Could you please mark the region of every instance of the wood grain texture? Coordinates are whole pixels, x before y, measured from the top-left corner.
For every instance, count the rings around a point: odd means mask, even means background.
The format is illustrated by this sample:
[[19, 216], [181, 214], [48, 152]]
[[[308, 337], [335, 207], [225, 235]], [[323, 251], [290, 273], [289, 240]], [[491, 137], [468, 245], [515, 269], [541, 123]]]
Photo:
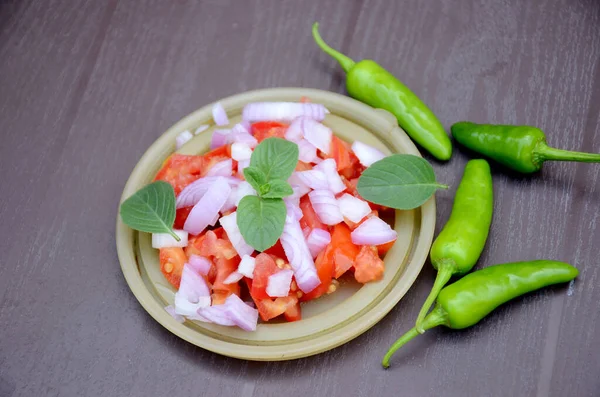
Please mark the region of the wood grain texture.
[[[549, 258], [570, 261], [582, 271], [572, 290], [563, 285], [526, 296], [501, 308], [476, 327], [464, 331], [432, 330], [401, 350], [387, 372], [378, 363], [390, 343], [411, 326], [435, 276], [429, 265], [400, 304], [374, 328], [350, 343], [318, 356], [284, 363], [254, 363], [221, 357], [190, 345], [167, 332], [143, 311], [123, 281], [114, 246], [114, 225], [119, 197], [129, 173], [146, 148], [172, 123], [206, 103], [248, 89], [281, 86], [304, 86], [344, 92], [341, 69], [313, 45], [309, 25], [319, 19], [324, 39], [356, 59], [373, 58], [399, 77], [430, 105], [447, 128], [458, 119], [536, 125], [545, 130], [552, 146], [600, 153], [600, 4], [596, 0], [496, 1], [407, 0], [305, 1], [126, 1], [49, 1], [0, 1], [0, 183], [3, 195], [0, 205], [0, 261], [5, 272], [0, 279], [0, 396], [185, 396], [192, 395], [281, 396], [368, 396], [390, 394], [425, 396], [597, 396], [600, 389], [600, 360], [598, 299], [600, 274], [595, 248], [600, 242], [600, 166], [585, 164], [548, 163], [539, 175], [523, 177], [494, 165], [495, 213], [490, 239], [478, 267], [515, 260]], [[471, 153], [458, 149], [449, 164], [433, 162], [439, 179], [453, 188], [438, 195], [438, 230], [449, 216], [453, 194]]]

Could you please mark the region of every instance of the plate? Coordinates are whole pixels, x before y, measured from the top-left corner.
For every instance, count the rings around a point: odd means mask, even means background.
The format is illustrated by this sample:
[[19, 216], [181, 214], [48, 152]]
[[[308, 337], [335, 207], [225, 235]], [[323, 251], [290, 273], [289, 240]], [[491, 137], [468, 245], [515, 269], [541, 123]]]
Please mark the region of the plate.
[[[289, 360], [317, 354], [334, 348], [358, 336], [373, 326], [391, 310], [411, 287], [422, 268], [431, 245], [435, 224], [435, 202], [433, 197], [421, 207], [410, 211], [396, 211], [394, 225], [399, 238], [384, 259], [386, 267], [383, 279], [363, 286], [349, 280], [343, 280], [336, 292], [302, 305], [303, 320], [291, 323], [259, 323], [256, 332], [247, 332], [237, 328], [190, 321], [180, 324], [163, 309], [173, 302], [175, 291], [161, 274], [158, 259], [158, 251], [151, 248], [151, 235], [131, 230], [117, 215], [116, 242], [119, 259], [124, 276], [131, 290], [145, 310], [157, 321], [172, 333], [195, 345], [223, 355], [243, 359], [265, 361]], [[320, 90], [299, 88], [274, 88], [246, 92], [220, 100], [233, 124], [240, 120], [244, 104], [261, 101], [298, 101], [305, 96], [314, 102], [324, 104], [330, 111], [323, 123], [331, 128], [335, 134], [349, 142], [360, 140], [387, 153], [407, 153], [421, 156], [416, 147], [402, 129], [398, 127], [395, 117], [384, 110], [374, 109], [355, 100], [338, 94]], [[178, 152], [185, 154], [199, 154], [207, 151], [214, 126], [211, 111], [213, 104], [209, 104], [179, 121], [154, 142], [138, 162], [126, 184], [121, 198], [121, 202], [151, 181], [165, 159], [175, 151], [175, 138], [181, 132], [187, 130], [194, 132], [198, 126], [206, 124], [211, 126], [183, 146]]]

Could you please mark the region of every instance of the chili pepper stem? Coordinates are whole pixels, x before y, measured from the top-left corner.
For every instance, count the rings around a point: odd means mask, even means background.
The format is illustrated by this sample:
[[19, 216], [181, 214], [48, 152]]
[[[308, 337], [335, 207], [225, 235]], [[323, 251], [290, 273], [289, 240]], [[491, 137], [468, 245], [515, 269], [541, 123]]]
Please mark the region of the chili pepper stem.
[[332, 48], [323, 40], [318, 31], [319, 23], [315, 22], [312, 27], [312, 31], [313, 37], [318, 46], [327, 54], [333, 58], [338, 61], [342, 68], [347, 74], [352, 67], [353, 67], [355, 63], [352, 59], [338, 51]]
[[571, 151], [551, 147], [541, 141], [534, 150], [534, 158], [538, 159], [541, 162], [548, 160], [566, 161], [587, 162], [600, 162], [600, 154]]
[[[402, 336], [393, 344], [385, 355], [382, 361], [382, 366], [387, 369], [390, 365], [390, 360], [394, 353], [415, 337], [420, 335], [420, 334], [415, 327], [414, 327]], [[423, 320], [423, 329], [427, 330], [443, 324], [447, 324], [447, 314], [443, 308], [438, 304], [428, 316]]]
[[419, 334], [423, 334], [425, 330], [423, 326], [423, 322], [431, 306], [432, 306], [443, 287], [447, 284], [451, 277], [455, 273], [456, 267], [453, 260], [439, 262], [437, 269], [437, 273], [433, 287], [419, 313], [417, 318], [415, 328]]

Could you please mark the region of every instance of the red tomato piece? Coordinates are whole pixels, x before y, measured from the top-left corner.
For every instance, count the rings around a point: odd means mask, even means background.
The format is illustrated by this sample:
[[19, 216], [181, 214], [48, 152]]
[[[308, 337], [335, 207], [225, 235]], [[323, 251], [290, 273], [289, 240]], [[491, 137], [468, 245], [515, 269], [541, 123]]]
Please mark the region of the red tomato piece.
[[199, 178], [200, 178], [204, 165], [204, 160], [202, 156], [191, 156], [174, 153], [166, 160], [154, 179], [155, 181], [162, 180], [169, 183], [173, 186], [176, 196], [188, 185]]
[[264, 251], [264, 253], [268, 254], [275, 258], [275, 259], [280, 258], [286, 261], [287, 263], [287, 258], [285, 254], [285, 252], [280, 241], [281, 240], [277, 240], [276, 244], [272, 247]]
[[378, 253], [380, 256], [384, 256], [394, 244], [397, 241], [395, 240], [381, 245], [377, 245]]
[[159, 259], [161, 271], [162, 273], [169, 282], [172, 285], [177, 289], [179, 289], [183, 268], [188, 259], [182, 248], [178, 247], [169, 247], [159, 249]]
[[302, 301], [307, 301], [318, 298], [327, 292], [331, 283], [334, 273], [334, 251], [333, 247], [330, 243], [324, 250], [320, 252], [315, 261], [315, 264], [319, 278], [322, 283], [309, 293], [303, 295], [300, 299]]
[[324, 225], [319, 219], [310, 202], [308, 195], [306, 195], [301, 198], [300, 203], [300, 209], [302, 210], [303, 216], [300, 220], [300, 225], [303, 230], [308, 227], [311, 231], [316, 228], [327, 230], [327, 226]]
[[263, 121], [251, 124], [251, 132], [259, 143], [268, 138], [273, 137], [285, 138], [285, 133], [289, 125], [284, 123], [269, 121]]
[[262, 253], [255, 257], [255, 267], [253, 273], [252, 285], [250, 289], [250, 293], [252, 297], [258, 305], [258, 301], [265, 299], [270, 299], [269, 295], [266, 292], [269, 277], [280, 270], [277, 266], [273, 257], [266, 253]]
[[268, 321], [285, 313], [296, 305], [298, 304], [298, 298], [293, 296], [289, 296], [285, 297], [279, 297], [275, 299], [269, 298], [264, 299], [260, 300], [255, 300], [256, 305], [260, 316], [263, 321]]
[[213, 291], [228, 291], [237, 295], [241, 294], [240, 293], [240, 287], [238, 283], [224, 284], [223, 281], [232, 273], [237, 270], [240, 261], [239, 256], [234, 258], [229, 259], [221, 258], [216, 258], [214, 262], [217, 270], [217, 274], [213, 286]]
[[335, 265], [335, 271], [334, 275], [337, 279], [353, 266], [360, 249], [360, 248], [351, 242], [351, 232], [347, 225], [341, 223], [334, 226], [331, 238], [331, 242], [334, 252], [333, 258]]
[[230, 291], [216, 291], [211, 294], [211, 304], [214, 305], [220, 305], [225, 303], [225, 300], [233, 293]]
[[311, 164], [303, 162], [304, 161], [298, 161], [297, 165], [296, 166], [295, 171], [305, 171], [310, 170], [313, 168]]
[[377, 247], [373, 246], [362, 246], [355, 263], [355, 271], [354, 275], [356, 280], [361, 283], [366, 283], [372, 281], [379, 280], [383, 277], [384, 267], [384, 263], [378, 254]]
[[176, 215], [173, 227], [175, 229], [183, 229], [183, 227], [187, 218], [193, 207], [185, 207], [176, 210]]
[[209, 230], [202, 234], [189, 238], [188, 243], [188, 247], [186, 247], [186, 252], [189, 255], [194, 254], [206, 257], [211, 257], [229, 259], [236, 257], [237, 253], [230, 242], [225, 233], [224, 234], [221, 227], [213, 231]]
[[290, 305], [284, 313], [284, 314], [286, 321], [291, 322], [297, 321], [301, 320], [301, 308], [300, 303], [296, 298], [296, 302], [294, 305]]

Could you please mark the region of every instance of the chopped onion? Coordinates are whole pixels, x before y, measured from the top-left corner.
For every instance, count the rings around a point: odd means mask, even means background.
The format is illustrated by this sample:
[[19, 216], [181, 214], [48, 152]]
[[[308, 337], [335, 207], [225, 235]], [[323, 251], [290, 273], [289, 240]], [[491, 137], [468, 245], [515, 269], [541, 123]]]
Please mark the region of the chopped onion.
[[229, 130], [214, 130], [213, 133], [211, 140], [210, 149], [215, 149], [225, 145], [229, 144], [232, 138], [231, 135], [231, 131]]
[[286, 131], [285, 135], [285, 139], [293, 142], [297, 143], [303, 139], [304, 135], [304, 130], [303, 125], [305, 118], [301, 117], [294, 120], [290, 125]]
[[312, 169], [314, 170], [300, 171], [295, 173], [303, 184], [314, 190], [324, 190], [329, 189], [328, 181], [326, 175], [321, 171]]
[[212, 266], [212, 262], [208, 259], [202, 256], [193, 254], [189, 257], [188, 263], [192, 269], [202, 275], [206, 276], [209, 272]]
[[307, 244], [311, 254], [313, 258], [316, 258], [319, 253], [331, 242], [331, 236], [328, 231], [317, 228], [314, 228], [308, 235], [307, 240]]
[[286, 181], [291, 185], [293, 189], [298, 188], [297, 192], [294, 190], [298, 195], [299, 199], [300, 198], [309, 192], [310, 192], [311, 188], [305, 184], [302, 180], [297, 174], [297, 172], [293, 172], [289, 179]]
[[213, 220], [222, 208], [226, 201], [231, 191], [231, 188], [226, 178], [218, 177], [198, 202], [194, 205], [185, 222], [184, 229], [191, 234], [196, 235], [201, 233]]
[[304, 215], [302, 211], [299, 206], [299, 198], [293, 196], [288, 196], [283, 199], [286, 205], [288, 211], [292, 211], [296, 220], [298, 220], [302, 219], [303, 215]]
[[325, 154], [329, 154], [332, 140], [332, 130], [324, 125], [314, 120], [307, 119], [304, 123], [304, 138], [314, 146]]
[[288, 208], [284, 228], [280, 240], [285, 253], [294, 272], [296, 281], [299, 287], [304, 293], [308, 293], [321, 283], [317, 273], [316, 268], [299, 223], [294, 214], [293, 209]]
[[232, 128], [231, 133], [231, 142], [235, 143], [235, 142], [247, 144], [250, 148], [254, 148], [258, 143], [257, 139], [249, 133], [249, 123], [242, 122], [237, 124]]
[[169, 305], [164, 308], [176, 321], [180, 323], [184, 323], [185, 319], [184, 317], [176, 313], [174, 307], [170, 305]]
[[203, 196], [217, 179], [221, 178], [225, 179], [230, 186], [236, 186], [240, 184], [241, 180], [235, 177], [224, 177], [214, 176], [208, 177], [200, 178], [184, 188], [177, 197], [176, 202], [176, 209], [192, 206], [198, 203]]
[[229, 314], [226, 307], [222, 304], [220, 305], [210, 306], [198, 310], [197, 314], [192, 316], [187, 316], [191, 319], [226, 326], [234, 326], [235, 324], [233, 320]]
[[289, 295], [290, 287], [293, 275], [293, 271], [290, 269], [283, 269], [269, 276], [266, 289], [266, 293], [271, 297], [285, 297]]
[[340, 197], [337, 201], [341, 212], [344, 217], [355, 223], [359, 223], [364, 217], [371, 213], [371, 208], [367, 202], [356, 197], [346, 193]]
[[299, 160], [308, 163], [313, 163], [318, 158], [317, 153], [317, 148], [311, 144], [311, 143], [304, 139], [303, 139], [299, 141], [298, 140], [297, 144], [299, 151]]
[[336, 199], [333, 193], [329, 190], [315, 190], [309, 193], [309, 198], [312, 206], [320, 221], [325, 224], [330, 225], [335, 225], [343, 221], [343, 217], [341, 213]]
[[333, 159], [325, 159], [313, 168], [324, 173], [326, 177], [328, 184], [328, 188], [335, 194], [340, 193], [346, 189], [346, 186], [338, 173], [336, 161]]
[[238, 142], [236, 142], [232, 144], [231, 149], [231, 156], [233, 160], [239, 161], [246, 160], [250, 160], [252, 154], [252, 150], [247, 144]]
[[231, 176], [232, 172], [233, 160], [229, 159], [214, 164], [207, 172], [206, 175], [207, 177], [214, 176]]
[[359, 141], [355, 141], [352, 145], [351, 149], [357, 157], [361, 164], [368, 168], [371, 165], [375, 162], [380, 160], [386, 157], [386, 155], [377, 149], [373, 147], [363, 143]]
[[258, 194], [257, 193], [251, 185], [246, 181], [242, 181], [238, 186], [237, 188], [235, 200], [235, 206], [239, 206], [239, 203], [243, 197], [250, 195], [256, 196]]
[[213, 105], [212, 110], [213, 119], [214, 119], [216, 125], [221, 126], [229, 124], [229, 121], [226, 113], [222, 105], [218, 102]]
[[367, 219], [354, 230], [351, 234], [351, 239], [354, 244], [359, 245], [381, 245], [396, 240], [397, 236], [397, 232], [390, 227], [386, 222], [375, 216], [374, 216]]
[[237, 206], [236, 201], [238, 188], [236, 187], [232, 187], [231, 191], [227, 199], [220, 212], [223, 214], [236, 208]]
[[250, 127], [249, 123], [243, 122], [239, 123], [237, 123], [231, 130], [232, 134], [240, 134], [244, 133], [246, 134], [250, 134]]
[[238, 162], [238, 173], [242, 175], [243, 175], [243, 170], [249, 166], [250, 164], [250, 160], [243, 160]]
[[223, 284], [231, 284], [236, 283], [244, 277], [243, 274], [240, 273], [236, 271], [235, 271], [228, 275], [223, 282]]
[[202, 125], [201, 125], [195, 130], [194, 135], [197, 135], [206, 130], [211, 126], [204, 124]]
[[245, 331], [252, 331], [256, 330], [258, 319], [258, 312], [256, 309], [249, 306], [236, 295], [232, 293], [226, 300], [223, 306], [226, 306], [226, 310], [233, 323]]
[[185, 264], [183, 268], [179, 290], [175, 293], [175, 312], [180, 315], [188, 316], [193, 315], [201, 308], [209, 306], [211, 302], [209, 287], [203, 277], [194, 271], [192, 267], [188, 264]]
[[171, 247], [186, 247], [188, 244], [188, 232], [181, 230], [172, 230], [180, 239], [178, 242], [173, 236], [168, 233], [152, 233], [152, 247], [157, 249]]
[[248, 255], [243, 255], [240, 263], [238, 267], [237, 272], [241, 273], [244, 276], [251, 279], [253, 278], [253, 274], [255, 266], [255, 258], [252, 257]]
[[304, 117], [319, 121], [322, 121], [329, 112], [323, 105], [311, 103], [279, 102], [259, 102], [247, 104], [244, 108], [242, 116], [243, 120], [248, 122], [267, 121], [291, 121], [299, 117]]
[[189, 130], [186, 130], [182, 132], [176, 137], [176, 148], [179, 149], [186, 143], [193, 138], [193, 136]]
[[237, 224], [237, 214], [238, 213], [234, 212], [226, 216], [220, 218], [220, 223], [227, 235], [234, 248], [240, 257], [242, 257], [245, 255], [250, 255], [254, 252], [254, 248], [249, 245], [245, 242]]

